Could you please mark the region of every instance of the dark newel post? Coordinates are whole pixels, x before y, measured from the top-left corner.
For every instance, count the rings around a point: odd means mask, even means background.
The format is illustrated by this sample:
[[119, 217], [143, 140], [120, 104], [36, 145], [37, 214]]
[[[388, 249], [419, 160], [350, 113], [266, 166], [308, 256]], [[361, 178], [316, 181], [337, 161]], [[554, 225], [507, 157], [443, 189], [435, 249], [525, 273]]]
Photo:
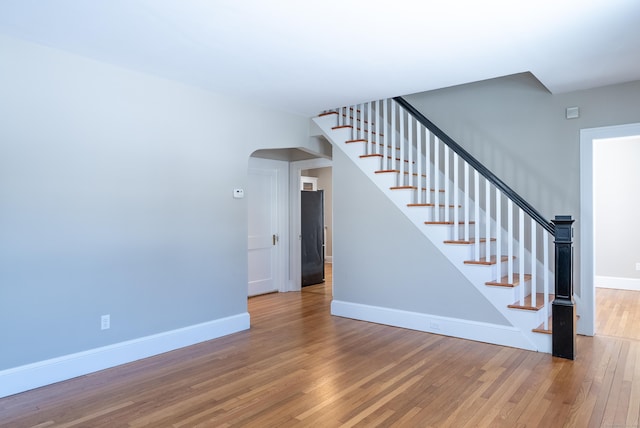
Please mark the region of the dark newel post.
[[571, 216], [557, 216], [552, 221], [555, 226], [555, 297], [552, 306], [552, 355], [559, 357], [574, 360], [576, 353], [576, 324], [575, 303], [573, 299], [573, 229], [572, 225], [574, 221]]

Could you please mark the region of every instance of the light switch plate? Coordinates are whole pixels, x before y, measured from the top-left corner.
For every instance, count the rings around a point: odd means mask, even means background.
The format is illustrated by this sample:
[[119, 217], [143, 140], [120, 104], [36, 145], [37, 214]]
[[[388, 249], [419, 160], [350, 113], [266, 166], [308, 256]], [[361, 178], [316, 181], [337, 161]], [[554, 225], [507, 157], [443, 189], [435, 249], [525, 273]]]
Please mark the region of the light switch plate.
[[234, 189], [233, 192], [233, 197], [237, 199], [245, 198], [244, 197], [244, 189]]

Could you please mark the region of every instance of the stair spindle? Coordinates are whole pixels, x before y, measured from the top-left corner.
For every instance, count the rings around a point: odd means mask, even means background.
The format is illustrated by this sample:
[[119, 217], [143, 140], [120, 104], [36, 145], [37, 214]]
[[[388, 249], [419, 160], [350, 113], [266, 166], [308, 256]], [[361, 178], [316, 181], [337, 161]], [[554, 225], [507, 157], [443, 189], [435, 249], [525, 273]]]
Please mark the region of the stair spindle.
[[480, 219], [480, 199], [479, 188], [480, 190], [479, 181], [479, 172], [476, 170], [474, 170], [474, 215], [476, 236], [474, 242], [474, 260], [479, 261], [480, 259], [480, 240], [481, 236], [480, 229], [481, 224]]
[[545, 231], [543, 231], [543, 272], [544, 276], [543, 280], [544, 298], [545, 304], [544, 308], [545, 312], [543, 325], [545, 330], [549, 330], [549, 323], [548, 321], [550, 316], [549, 303], [549, 273], [549, 234]]
[[[491, 253], [490, 249], [491, 243], [491, 201], [490, 182], [485, 179], [485, 259], [488, 263], [491, 258]], [[499, 259], [501, 258], [496, 254], [498, 266], [500, 265]]]
[[454, 154], [453, 157], [453, 205], [454, 218], [453, 237], [454, 241], [459, 241], [459, 225], [458, 227], [460, 221], [459, 214], [459, 156]]
[[519, 243], [518, 250], [519, 271], [520, 295], [520, 300], [521, 304], [524, 304], [525, 294], [525, 285], [524, 278], [525, 264], [524, 255], [525, 257], [524, 244], [525, 238], [524, 233], [525, 229], [524, 218], [524, 213], [522, 209], [518, 208]]
[[[530, 219], [531, 233], [531, 250], [530, 248], [531, 256], [531, 267], [530, 265], [531, 273], [531, 303], [532, 307], [536, 307], [537, 293], [537, 273], [537, 263], [536, 265], [537, 257], [537, 224], [534, 219]], [[545, 301], [545, 306], [548, 302]]]
[[513, 202], [508, 198], [507, 209], [507, 238], [508, 242], [507, 246], [508, 270], [508, 283], [513, 285], [514, 281], [513, 256], [514, 256], [513, 247], [514, 236], [513, 225]]
[[[501, 217], [502, 209], [502, 194], [496, 186], [495, 190], [496, 222], [496, 257], [500, 258], [502, 254], [502, 221]], [[502, 270], [499, 264], [497, 271], [497, 277], [501, 278], [502, 274]]]
[[470, 207], [469, 209], [471, 199], [469, 194], [470, 186], [470, 176], [469, 165], [465, 160], [464, 165], [464, 187], [463, 189], [465, 193], [464, 202], [464, 238], [466, 242], [470, 241]]

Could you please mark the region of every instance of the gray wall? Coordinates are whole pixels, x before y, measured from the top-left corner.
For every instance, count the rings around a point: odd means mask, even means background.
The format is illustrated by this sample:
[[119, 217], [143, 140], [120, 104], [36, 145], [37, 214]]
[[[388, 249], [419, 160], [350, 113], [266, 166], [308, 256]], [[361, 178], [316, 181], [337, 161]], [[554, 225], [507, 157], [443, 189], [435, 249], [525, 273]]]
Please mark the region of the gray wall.
[[635, 270], [635, 264], [640, 262], [640, 198], [637, 193], [640, 182], [640, 136], [632, 138], [609, 139], [596, 141], [593, 146], [594, 170], [594, 208], [596, 248], [595, 255], [597, 276], [625, 278], [640, 278], [640, 271]]
[[[640, 81], [562, 94], [552, 94], [530, 73], [516, 75], [406, 96], [406, 99], [539, 210], [548, 218], [561, 214], [572, 214], [576, 220], [574, 231], [579, 231], [580, 212], [579, 129], [640, 122]], [[576, 258], [575, 278], [576, 290], [580, 295], [579, 262], [580, 236], [576, 233], [574, 243]], [[565, 108], [575, 106], [580, 107], [580, 119], [565, 119]]]
[[339, 150], [334, 150], [333, 165], [334, 243], [333, 295], [336, 300], [467, 320], [507, 325], [507, 321], [482, 295], [401, 212], [350, 159]]
[[[308, 138], [308, 120], [163, 79], [126, 70], [36, 45], [0, 36], [0, 268], [0, 370], [247, 312], [247, 201], [232, 199], [232, 188], [247, 186], [247, 159], [255, 149], [304, 146]], [[100, 331], [100, 315], [111, 314], [111, 330]]]

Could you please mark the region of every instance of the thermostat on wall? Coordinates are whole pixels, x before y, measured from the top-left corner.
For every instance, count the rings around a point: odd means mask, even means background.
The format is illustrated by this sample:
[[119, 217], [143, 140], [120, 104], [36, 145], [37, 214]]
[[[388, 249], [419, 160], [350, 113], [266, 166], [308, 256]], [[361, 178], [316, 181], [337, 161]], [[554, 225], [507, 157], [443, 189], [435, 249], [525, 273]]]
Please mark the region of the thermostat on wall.
[[234, 189], [233, 192], [233, 197], [237, 199], [245, 198], [244, 197], [244, 190], [242, 189]]

